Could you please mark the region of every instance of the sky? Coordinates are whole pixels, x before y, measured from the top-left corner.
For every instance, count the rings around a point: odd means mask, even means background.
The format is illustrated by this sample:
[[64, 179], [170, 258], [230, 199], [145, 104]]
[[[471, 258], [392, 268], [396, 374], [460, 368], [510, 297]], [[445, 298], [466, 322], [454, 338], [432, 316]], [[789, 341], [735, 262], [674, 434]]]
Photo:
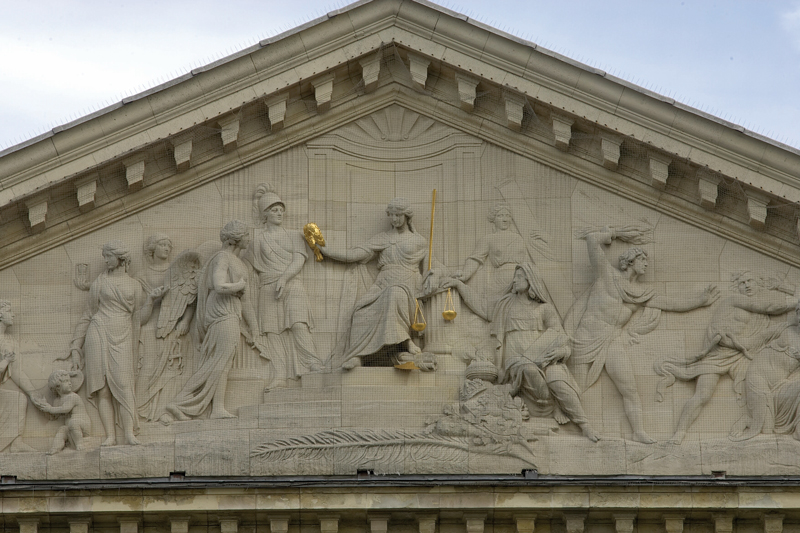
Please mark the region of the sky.
[[[800, 0], [657, 0], [574, 1], [502, 0], [491, 2], [472, 0], [439, 0], [435, 3], [507, 32], [794, 147], [800, 148]], [[39, 0], [32, 2], [0, 0], [0, 145], [1, 150], [242, 49], [347, 5], [349, 1], [203, 0]]]

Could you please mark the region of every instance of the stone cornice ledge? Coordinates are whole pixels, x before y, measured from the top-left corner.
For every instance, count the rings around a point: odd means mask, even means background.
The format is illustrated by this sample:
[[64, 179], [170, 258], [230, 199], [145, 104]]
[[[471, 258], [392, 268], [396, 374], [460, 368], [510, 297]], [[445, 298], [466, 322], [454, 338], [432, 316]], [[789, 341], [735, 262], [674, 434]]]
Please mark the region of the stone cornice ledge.
[[661, 482], [658, 478], [637, 479], [625, 478], [532, 479], [486, 476], [461, 484], [452, 476], [428, 476], [406, 481], [403, 476], [383, 476], [384, 480], [329, 478], [306, 479], [300, 475], [288, 482], [266, 478], [170, 481], [163, 480], [107, 481], [35, 483], [4, 485], [0, 491], [0, 503], [5, 520], [29, 520], [53, 515], [51, 521], [65, 521], [72, 517], [89, 518], [116, 517], [127, 518], [145, 515], [151, 518], [178, 515], [187, 519], [204, 517], [208, 513], [236, 513], [242, 522], [256, 519], [250, 512], [267, 512], [273, 516], [300, 513], [300, 517], [310, 518], [315, 513], [343, 513], [364, 519], [366, 509], [372, 515], [398, 513], [399, 520], [409, 520], [409, 513], [445, 513], [451, 520], [456, 512], [485, 513], [490, 522], [510, 522], [521, 513], [537, 513], [543, 523], [573, 513], [588, 513], [589, 522], [604, 513], [626, 511], [640, 514], [638, 519], [660, 522], [665, 513], [691, 511], [694, 519], [713, 520], [713, 514], [722, 511], [735, 517], [740, 514], [752, 519], [770, 512], [781, 511], [788, 518], [796, 520], [800, 513], [796, 503], [800, 495], [798, 479], [766, 482], [756, 479], [757, 486], [745, 481], [731, 483], [706, 477]]
[[[17, 202], [88, 169], [227, 113], [243, 104], [285, 88], [375, 49], [383, 42], [394, 39], [409, 48], [496, 83], [510, 87], [547, 104], [716, 171], [793, 203], [800, 201], [800, 158], [797, 151], [745, 135], [741, 128], [683, 106], [677, 108], [671, 100], [552, 53], [425, 2], [405, 0], [377, 0], [356, 5], [303, 26], [244, 55], [197, 70], [195, 74], [147, 92], [147, 96], [127, 98], [126, 104], [71, 127], [62, 127], [57, 134], [0, 158], [0, 205]], [[465, 37], [465, 23], [480, 29]], [[502, 47], [492, 44], [500, 36], [508, 46]]]

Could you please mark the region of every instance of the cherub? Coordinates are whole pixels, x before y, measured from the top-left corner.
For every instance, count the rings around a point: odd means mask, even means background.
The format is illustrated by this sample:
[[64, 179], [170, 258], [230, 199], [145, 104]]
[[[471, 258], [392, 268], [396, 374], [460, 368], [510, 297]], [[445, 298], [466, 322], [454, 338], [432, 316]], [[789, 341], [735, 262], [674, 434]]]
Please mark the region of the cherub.
[[43, 398], [33, 398], [32, 400], [39, 409], [52, 415], [66, 415], [65, 425], [61, 426], [55, 435], [51, 449], [47, 452], [49, 456], [55, 454], [64, 449], [69, 439], [78, 451], [84, 449], [83, 442], [84, 437], [88, 435], [91, 429], [91, 422], [82, 400], [73, 389], [72, 377], [79, 373], [62, 370], [54, 370], [48, 380], [48, 385], [55, 396], [52, 406]]

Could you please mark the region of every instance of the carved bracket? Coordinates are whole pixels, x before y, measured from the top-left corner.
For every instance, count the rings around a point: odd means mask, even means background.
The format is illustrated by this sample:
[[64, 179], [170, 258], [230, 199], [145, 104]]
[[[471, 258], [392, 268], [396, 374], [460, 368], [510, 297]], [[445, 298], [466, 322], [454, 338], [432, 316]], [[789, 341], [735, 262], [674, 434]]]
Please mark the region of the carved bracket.
[[227, 152], [236, 148], [237, 147], [240, 124], [239, 114], [227, 116], [218, 120], [218, 123], [221, 129], [221, 135], [223, 147], [223, 151]]
[[380, 55], [372, 55], [372, 57], [368, 59], [364, 59], [358, 62], [362, 69], [362, 76], [364, 83], [365, 91], [370, 92], [377, 88], [380, 71], [381, 61]]
[[91, 518], [87, 517], [83, 518], [69, 518], [69, 529], [70, 533], [88, 533], [92, 522]]
[[18, 518], [17, 521], [19, 525], [19, 533], [38, 533], [38, 528], [40, 521], [38, 518]]
[[170, 533], [188, 533], [189, 523], [190, 519], [187, 517], [170, 517]]
[[466, 533], [484, 533], [485, 525], [486, 514], [482, 514], [464, 513], [464, 519], [466, 526]]
[[733, 516], [729, 514], [712, 514], [712, 518], [714, 522], [714, 529], [715, 533], [732, 533], [733, 529]]
[[382, 515], [368, 515], [368, 520], [370, 525], [370, 529], [371, 533], [387, 533], [388, 529], [388, 523], [391, 515]]
[[424, 89], [426, 84], [428, 73], [428, 68], [430, 64], [429, 60], [419, 56], [409, 53], [408, 56], [409, 64], [409, 68], [413, 82], [420, 88]]
[[139, 519], [125, 518], [119, 518], [118, 521], [120, 529], [120, 533], [138, 533], [139, 529], [140, 521]]
[[334, 77], [333, 72], [310, 81], [315, 91], [315, 98], [317, 105], [317, 113], [325, 113], [330, 107], [332, 97]]
[[270, 525], [270, 529], [271, 533], [287, 533], [288, 531], [290, 517], [286, 516], [270, 516], [269, 519]]
[[573, 119], [561, 115], [553, 114], [551, 116], [552, 120], [553, 130], [555, 137], [555, 146], [562, 151], [566, 151], [568, 150], [571, 137], [571, 128], [574, 123]]
[[238, 533], [238, 522], [239, 524], [238, 518], [226, 517], [219, 519], [221, 533]]
[[434, 514], [430, 515], [421, 515], [417, 516], [418, 525], [419, 533], [435, 533], [436, 525], [438, 516]]
[[664, 190], [666, 187], [668, 175], [668, 167], [671, 162], [671, 158], [655, 152], [651, 152], [648, 154], [649, 164], [649, 170], [652, 186], [660, 190]]
[[178, 173], [186, 170], [191, 167], [191, 158], [192, 154], [194, 133], [192, 131], [187, 133], [175, 136], [171, 141], [174, 151], [174, 157]]
[[783, 525], [784, 515], [780, 514], [766, 514], [763, 518], [764, 529], [764, 533], [782, 533]]
[[81, 213], [87, 212], [95, 207], [95, 198], [97, 187], [98, 176], [96, 173], [92, 173], [75, 181], [75, 185], [79, 209]]
[[282, 94], [269, 99], [265, 103], [268, 109], [268, 117], [270, 122], [271, 128], [273, 132], [281, 129], [284, 127], [284, 123], [287, 106], [288, 95]]
[[618, 514], [614, 514], [613, 517], [615, 525], [615, 529], [616, 533], [632, 533], [634, 528], [634, 523], [636, 518], [636, 514], [623, 513]]
[[603, 132], [600, 133], [601, 145], [601, 152], [603, 159], [603, 166], [608, 169], [613, 171], [617, 169], [618, 167], [620, 156], [620, 148], [624, 137]]
[[713, 209], [716, 205], [718, 194], [718, 189], [722, 179], [721, 177], [705, 168], [702, 168], [697, 170], [698, 184], [698, 189], [700, 196], [700, 205], [706, 209]]
[[685, 517], [680, 515], [664, 515], [664, 521], [666, 533], [682, 533], [684, 528], [684, 521]]
[[38, 233], [42, 231], [46, 228], [46, 219], [49, 197], [47, 196], [41, 196], [27, 200], [25, 204], [28, 211], [28, 217], [30, 224], [32, 233]]
[[126, 174], [126, 180], [128, 184], [128, 189], [132, 192], [141, 189], [143, 185], [143, 178], [145, 170], [145, 154], [138, 154], [122, 161]]
[[457, 84], [461, 109], [468, 112], [473, 112], [476, 98], [476, 91], [479, 80], [462, 74], [456, 74], [455, 77]]
[[756, 229], [764, 229], [767, 215], [767, 207], [770, 202], [770, 196], [762, 192], [751, 190], [746, 190], [745, 193], [747, 201], [747, 209], [749, 217], [749, 224]]
[[583, 533], [585, 524], [586, 514], [579, 513], [577, 514], [570, 513], [564, 515], [564, 520], [566, 528], [567, 533]]
[[524, 108], [526, 101], [524, 96], [513, 93], [509, 91], [503, 91], [503, 98], [505, 105], [505, 111], [507, 120], [507, 124], [509, 128], [515, 131], [521, 131], [522, 122], [524, 113]]
[[519, 515], [514, 515], [514, 520], [516, 524], [516, 533], [534, 533], [535, 528], [535, 524], [536, 514], [521, 514]]
[[338, 533], [339, 521], [340, 518], [339, 515], [322, 515], [318, 517], [320, 522], [320, 533]]

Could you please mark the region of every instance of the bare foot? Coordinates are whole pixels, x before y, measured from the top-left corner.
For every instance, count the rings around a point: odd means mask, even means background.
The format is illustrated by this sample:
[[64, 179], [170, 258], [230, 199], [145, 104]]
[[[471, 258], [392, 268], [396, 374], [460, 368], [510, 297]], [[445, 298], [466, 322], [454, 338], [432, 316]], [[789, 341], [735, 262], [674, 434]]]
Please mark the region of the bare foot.
[[55, 449], [51, 449], [45, 453], [48, 455], [53, 455], [59, 452], [61, 450]]
[[361, 360], [359, 357], [354, 357], [345, 362], [342, 366], [342, 369], [346, 371], [351, 370], [362, 365]]
[[126, 439], [129, 445], [140, 445], [141, 443], [134, 435], [133, 433], [128, 433], [130, 434], [126, 434]]
[[232, 414], [224, 409], [222, 407], [217, 410], [212, 412], [209, 418], [214, 419], [237, 418], [237, 416]]
[[600, 439], [600, 435], [596, 434], [592, 427], [587, 423], [585, 423], [580, 425], [583, 435], [593, 442], [597, 443]]
[[644, 431], [643, 431], [633, 433], [633, 440], [641, 443], [648, 444], [652, 444], [656, 443], [656, 440], [652, 438]]
[[669, 444], [676, 445], [680, 445], [684, 439], [686, 435], [686, 431], [676, 431], [668, 442]]
[[557, 423], [561, 425], [568, 423], [570, 420], [568, 416], [556, 405], [553, 414], [553, 416]]
[[408, 352], [414, 355], [421, 353], [422, 351], [410, 338], [408, 341]]
[[115, 446], [116, 444], [116, 438], [112, 436], [110, 436], [105, 439], [101, 444], [101, 446]]

